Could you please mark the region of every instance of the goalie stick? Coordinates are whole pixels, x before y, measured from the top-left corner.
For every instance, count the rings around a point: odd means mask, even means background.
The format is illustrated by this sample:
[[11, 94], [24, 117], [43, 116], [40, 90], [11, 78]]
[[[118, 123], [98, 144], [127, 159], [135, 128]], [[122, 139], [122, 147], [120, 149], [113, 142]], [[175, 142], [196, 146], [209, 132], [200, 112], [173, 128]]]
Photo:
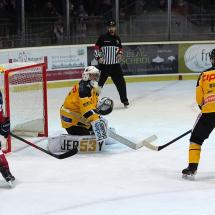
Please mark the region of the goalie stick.
[[191, 133], [192, 129], [190, 130], [189, 130], [181, 135], [168, 142], [165, 144], [158, 146], [156, 146], [147, 141], [145, 141], [144, 146], [152, 150], [159, 151], [163, 149], [164, 148], [165, 148], [178, 140], [190, 133]]
[[10, 132], [10, 135], [15, 138], [25, 143], [26, 143], [31, 146], [49, 155], [58, 159], [64, 159], [74, 155], [77, 154], [78, 150], [77, 148], [74, 148], [70, 150], [65, 153], [61, 154], [57, 155], [59, 154], [53, 154], [47, 150], [45, 150], [45, 149], [38, 146], [29, 141], [24, 139], [24, 138], [18, 136]]
[[132, 149], [137, 150], [142, 147], [151, 142], [157, 139], [156, 135], [153, 135], [145, 139], [138, 143], [135, 143], [120, 135], [114, 132], [109, 129], [108, 130], [108, 136], [113, 139], [127, 146]]

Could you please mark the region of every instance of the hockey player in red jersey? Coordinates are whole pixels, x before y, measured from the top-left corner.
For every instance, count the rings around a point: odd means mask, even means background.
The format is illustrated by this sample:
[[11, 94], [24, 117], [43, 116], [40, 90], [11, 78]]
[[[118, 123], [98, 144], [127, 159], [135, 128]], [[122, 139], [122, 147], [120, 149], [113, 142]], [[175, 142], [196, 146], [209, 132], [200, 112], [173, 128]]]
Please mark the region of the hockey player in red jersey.
[[[0, 144], [0, 171], [5, 180], [10, 184], [15, 180], [15, 178], [11, 173], [9, 167], [9, 165], [5, 156], [1, 149], [1, 142]], [[4, 118], [2, 106], [3, 105], [3, 101], [1, 91], [0, 93], [0, 135], [4, 136], [6, 139], [9, 134], [10, 128], [10, 123], [9, 118], [5, 117]]]

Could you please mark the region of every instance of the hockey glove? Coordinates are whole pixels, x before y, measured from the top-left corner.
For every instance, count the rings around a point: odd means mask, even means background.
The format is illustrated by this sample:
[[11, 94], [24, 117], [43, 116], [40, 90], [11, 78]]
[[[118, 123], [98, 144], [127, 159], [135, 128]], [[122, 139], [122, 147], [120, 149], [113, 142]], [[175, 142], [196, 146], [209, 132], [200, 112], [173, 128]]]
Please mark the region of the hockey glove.
[[98, 62], [99, 64], [103, 64], [104, 60], [103, 56], [102, 58], [101, 56], [99, 59], [98, 57]]
[[0, 125], [0, 135], [4, 136], [6, 139], [8, 137], [10, 130], [10, 121], [8, 117], [5, 117], [4, 120]]
[[111, 99], [107, 97], [104, 97], [98, 102], [96, 112], [101, 115], [106, 115], [112, 112], [113, 108], [113, 100], [111, 100]]

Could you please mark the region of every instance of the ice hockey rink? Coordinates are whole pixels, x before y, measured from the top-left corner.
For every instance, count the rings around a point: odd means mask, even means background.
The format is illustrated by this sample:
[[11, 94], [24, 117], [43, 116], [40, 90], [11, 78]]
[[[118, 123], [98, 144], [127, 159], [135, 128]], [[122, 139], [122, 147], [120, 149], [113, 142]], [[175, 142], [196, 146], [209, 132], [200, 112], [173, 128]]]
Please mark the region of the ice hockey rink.
[[[129, 148], [119, 143], [108, 145], [104, 152], [91, 154], [78, 154], [63, 160], [58, 160], [22, 143], [23, 149], [12, 153], [7, 156], [12, 172], [16, 178], [15, 187], [11, 189], [0, 176], [0, 215], [7, 215], [109, 215], [192, 215], [214, 215], [215, 189], [215, 150], [214, 133], [211, 137], [205, 142], [202, 148], [202, 156], [195, 182], [184, 180], [181, 176], [181, 170], [187, 166], [187, 159], [190, 134], [159, 152], [148, 149], [144, 147], [136, 151]], [[129, 108], [124, 109], [119, 101], [119, 97], [114, 85], [106, 85], [101, 96], [108, 96], [114, 100], [115, 106], [113, 111], [107, 118], [110, 126], [115, 128], [117, 133], [129, 139], [137, 142], [155, 133], [159, 137], [153, 144], [161, 145], [171, 140], [192, 128], [199, 111], [195, 101], [195, 87], [196, 81], [174, 81], [131, 83], [127, 84], [128, 96], [131, 104]], [[63, 132], [60, 126], [59, 109], [66, 95], [69, 91], [68, 87], [58, 89], [50, 89], [48, 92], [49, 136]]]

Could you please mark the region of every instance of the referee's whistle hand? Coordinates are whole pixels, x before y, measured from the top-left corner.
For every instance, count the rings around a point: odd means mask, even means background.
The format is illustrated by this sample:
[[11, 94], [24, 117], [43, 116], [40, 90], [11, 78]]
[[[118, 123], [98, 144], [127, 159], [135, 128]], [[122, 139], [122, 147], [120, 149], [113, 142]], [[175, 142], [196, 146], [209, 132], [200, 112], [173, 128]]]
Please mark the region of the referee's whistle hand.
[[102, 56], [101, 59], [100, 57], [98, 61], [101, 65], [102, 64], [104, 60]]
[[122, 54], [118, 54], [117, 57], [117, 59], [119, 62], [123, 61], [123, 55]]

